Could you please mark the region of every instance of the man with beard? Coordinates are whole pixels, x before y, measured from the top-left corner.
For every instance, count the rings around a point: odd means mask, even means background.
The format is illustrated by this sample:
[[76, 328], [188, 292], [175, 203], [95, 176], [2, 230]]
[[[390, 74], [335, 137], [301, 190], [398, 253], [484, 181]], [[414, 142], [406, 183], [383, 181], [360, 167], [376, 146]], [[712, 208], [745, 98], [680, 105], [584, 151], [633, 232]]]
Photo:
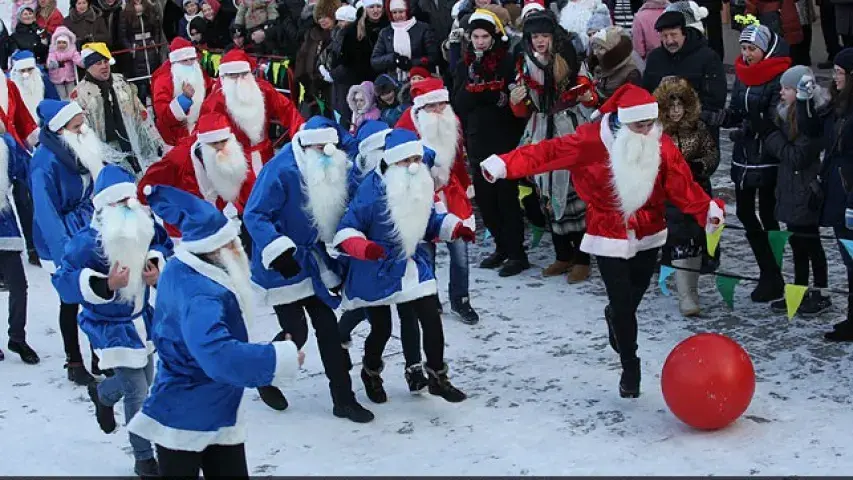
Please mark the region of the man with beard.
[[637, 310], [655, 269], [658, 251], [666, 242], [665, 202], [669, 201], [686, 214], [691, 215], [710, 233], [720, 227], [724, 219], [723, 201], [709, 197], [701, 186], [693, 180], [692, 172], [672, 139], [663, 133], [658, 121], [658, 106], [653, 96], [639, 87], [626, 83], [599, 109], [605, 115], [599, 120], [579, 126], [576, 133], [522, 147], [501, 156], [492, 155], [480, 165], [487, 181], [503, 178], [519, 178], [559, 169], [570, 170], [578, 194], [588, 205], [588, 228], [580, 246], [581, 250], [596, 257], [609, 302], [604, 312], [611, 346], [620, 356], [622, 369], [618, 392], [624, 398], [637, 398], [640, 393], [640, 360], [637, 356]]
[[[329, 381], [335, 416], [361, 423], [370, 422], [375, 416], [356, 401], [349, 372], [348, 358], [339, 340], [335, 311], [341, 298], [329, 291], [340, 287], [341, 266], [326, 253], [348, 202], [347, 194], [349, 161], [347, 153], [337, 147], [340, 141], [339, 131], [325, 118], [316, 116], [311, 118], [284, 148], [262, 169], [245, 208], [244, 221], [254, 243], [251, 265], [252, 280], [263, 292], [265, 303], [273, 306], [282, 329], [276, 339], [290, 333], [300, 348], [307, 342], [308, 328], [305, 313], [311, 318], [325, 372]], [[282, 410], [288, 407], [286, 399], [274, 386], [259, 389], [263, 400], [272, 408]]]
[[11, 80], [15, 83], [27, 109], [35, 120], [37, 116], [36, 110], [40, 102], [45, 99], [60, 100], [59, 95], [54, 85], [48, 78], [46, 73], [37, 66], [35, 56], [28, 49], [15, 52], [11, 57], [12, 65], [9, 76]]
[[[439, 212], [448, 212], [463, 220], [468, 228], [475, 230], [474, 214], [470, 199], [473, 195], [473, 187], [464, 163], [463, 138], [459, 119], [449, 104], [449, 93], [440, 79], [430, 77], [412, 85], [413, 106], [403, 113], [396, 127], [416, 132], [424, 145], [435, 152], [435, 163], [430, 169], [435, 185], [436, 192], [435, 203]], [[469, 295], [468, 245], [461, 240], [446, 243], [450, 256], [449, 294], [452, 310], [467, 324], [476, 324], [480, 318], [471, 306]], [[435, 247], [431, 246], [433, 259]]]
[[[155, 287], [167, 257], [171, 256], [173, 246], [166, 233], [143, 208], [137, 199], [134, 177], [118, 165], [107, 165], [101, 171], [95, 183], [93, 203], [95, 210], [91, 224], [76, 233], [66, 247], [61, 266], [51, 279], [64, 302], [83, 305], [77, 321], [99, 357], [101, 367], [114, 370], [115, 374], [101, 382], [88, 384], [88, 393], [94, 405], [98, 424], [104, 433], [112, 433], [116, 428], [113, 406], [123, 399], [125, 424], [140, 410], [153, 378], [153, 344], [151, 340], [153, 309], [149, 302], [151, 287]], [[158, 468], [150, 442], [131, 433], [129, 439], [135, 461], [134, 472], [141, 477], [158, 476]]]
[[[449, 382], [447, 365], [444, 361], [444, 337], [441, 317], [438, 310], [437, 291], [432, 261], [425, 244], [436, 240], [449, 241], [473, 241], [475, 233], [453, 214], [436, 213], [433, 196], [434, 184], [428, 169], [423, 165], [424, 147], [413, 132], [397, 128], [386, 136], [385, 154], [379, 169], [370, 173], [360, 186], [341, 221], [331, 244], [351, 257], [343, 289], [343, 309], [366, 308], [372, 326], [366, 341], [362, 376], [372, 377], [372, 382], [364, 380], [370, 398], [387, 399], [380, 374], [384, 366], [382, 354], [391, 334], [391, 315], [388, 305], [397, 305], [402, 328], [414, 319], [418, 320], [422, 329], [429, 392], [451, 402], [462, 402], [467, 396]], [[418, 364], [406, 364], [406, 377], [411, 386], [410, 374], [416, 367], [421, 376]]]
[[170, 146], [176, 146], [181, 139], [188, 137], [193, 131], [200, 114], [202, 104], [207, 94], [212, 88], [213, 82], [201, 68], [199, 63], [196, 49], [189, 41], [182, 37], [177, 37], [171, 42], [169, 57], [152, 75], [151, 82], [153, 94], [153, 103], [156, 119], [156, 126], [165, 143]]
[[304, 122], [297, 109], [287, 98], [266, 81], [253, 77], [254, 64], [243, 50], [231, 50], [223, 56], [219, 70], [219, 86], [203, 103], [201, 113], [216, 112], [226, 116], [237, 139], [249, 157], [251, 169], [257, 176], [263, 165], [273, 157], [273, 145], [269, 137], [270, 122], [274, 120], [287, 129], [291, 139]]
[[38, 142], [39, 130], [34, 117], [29, 111], [15, 83], [4, 75], [0, 74], [0, 120], [9, 134], [22, 146], [28, 148], [34, 147]]
[[253, 318], [253, 299], [247, 258], [238, 240], [239, 228], [236, 221], [228, 219], [208, 202], [186, 192], [167, 186], [146, 186], [144, 193], [154, 213], [165, 221], [177, 226], [184, 236], [159, 277], [153, 322], [157, 327], [153, 332], [152, 339], [159, 356], [158, 372], [142, 410], [135, 415], [127, 427], [130, 432], [155, 444], [160, 473], [163, 477], [197, 478], [202, 469], [206, 478], [223, 476], [248, 479], [245, 451], [246, 423], [241, 406], [245, 389], [268, 385], [283, 386], [295, 376], [305, 356], [289, 339], [262, 344], [248, 343], [248, 330]]
[[82, 46], [81, 57], [87, 73], [70, 95], [83, 109], [87, 124], [96, 132], [99, 139], [127, 155], [127, 168], [138, 178], [142, 175], [148, 166], [158, 160], [165, 145], [151, 120], [145, 107], [138, 99], [136, 87], [127, 82], [122, 75], [112, 73], [111, 68], [115, 61], [106, 45], [102, 43], [90, 43]]

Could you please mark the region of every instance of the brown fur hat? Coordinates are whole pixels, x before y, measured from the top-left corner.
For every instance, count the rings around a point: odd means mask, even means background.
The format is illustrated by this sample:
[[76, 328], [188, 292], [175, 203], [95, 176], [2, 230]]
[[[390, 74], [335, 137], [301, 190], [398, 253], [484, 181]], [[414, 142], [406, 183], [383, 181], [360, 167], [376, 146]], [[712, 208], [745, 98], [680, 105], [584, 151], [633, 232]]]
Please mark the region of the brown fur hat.
[[[656, 98], [659, 106], [659, 118], [664, 128], [664, 132], [674, 132], [678, 130], [691, 129], [695, 128], [701, 112], [701, 104], [697, 93], [691, 86], [688, 81], [680, 77], [665, 77], [654, 92]], [[681, 121], [675, 124], [670, 121], [668, 115], [670, 107], [675, 99], [680, 100], [685, 110], [684, 116]]]
[[315, 22], [318, 22], [322, 18], [327, 17], [334, 20], [337, 9], [341, 6], [341, 2], [338, 0], [317, 0], [314, 7], [313, 16]]

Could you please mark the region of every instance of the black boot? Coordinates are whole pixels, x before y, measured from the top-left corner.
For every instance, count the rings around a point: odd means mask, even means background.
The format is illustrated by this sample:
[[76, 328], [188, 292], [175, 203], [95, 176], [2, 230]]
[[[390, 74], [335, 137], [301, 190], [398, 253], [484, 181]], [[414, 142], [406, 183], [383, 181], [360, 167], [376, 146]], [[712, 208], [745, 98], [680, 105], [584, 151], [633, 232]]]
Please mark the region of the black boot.
[[824, 333], [824, 338], [829, 341], [836, 342], [853, 342], [853, 321], [849, 320], [834, 325], [834, 330], [831, 332]]
[[266, 405], [275, 410], [279, 411], [283, 411], [288, 408], [289, 404], [286, 398], [279, 388], [272, 386], [264, 386], [257, 389], [261, 399]]
[[832, 306], [831, 298], [823, 295], [819, 290], [811, 289], [807, 293], [805, 298], [801, 304], [797, 314], [806, 318], [810, 318], [818, 316]]
[[0, 361], [6, 360], [5, 359], [5, 355], [1, 348], [0, 350]]
[[67, 370], [67, 379], [78, 385], [86, 386], [95, 382], [95, 378], [86, 370], [82, 362], [73, 362], [67, 361], [65, 367]]
[[612, 311], [609, 303], [605, 308], [605, 318], [608, 329], [608, 340], [610, 345], [614, 352], [619, 353], [619, 349], [616, 340], [612, 324]]
[[479, 316], [471, 306], [469, 297], [465, 296], [455, 300], [451, 300], [451, 310], [459, 316], [461, 321], [466, 324], [471, 325], [477, 324], [479, 321]]
[[342, 395], [336, 395], [333, 391], [332, 395], [334, 404], [333, 411], [333, 415], [339, 418], [346, 418], [356, 423], [368, 423], [374, 419], [374, 414], [359, 404], [356, 400], [352, 392], [347, 392]]
[[387, 402], [387, 395], [383, 386], [383, 380], [381, 377], [381, 373], [385, 365], [380, 363], [380, 367], [376, 370], [372, 370], [363, 365], [361, 371], [361, 378], [364, 384], [366, 396], [375, 403], [383, 403]]
[[766, 232], [747, 232], [746, 236], [754, 255], [760, 270], [760, 275], [758, 284], [751, 294], [751, 299], [755, 302], [762, 303], [776, 300], [784, 296], [784, 281], [779, 266], [776, 262]]
[[528, 260], [526, 257], [521, 259], [511, 259], [507, 261], [503, 266], [499, 272], [499, 277], [507, 277], [514, 276], [531, 267]]
[[144, 460], [139, 460], [135, 461], [134, 472], [143, 479], [160, 477], [159, 468], [156, 458], [151, 458]]
[[481, 261], [480, 268], [490, 269], [494, 269], [499, 267], [506, 261], [508, 256], [497, 250], [496, 251]]
[[114, 432], [116, 429], [116, 423], [113, 408], [105, 405], [99, 399], [97, 384], [93, 382], [87, 386], [89, 396], [95, 407], [96, 419], [102, 431], [108, 434]]
[[623, 362], [623, 369], [620, 380], [619, 387], [620, 396], [623, 398], [638, 398], [640, 395], [640, 383], [641, 379], [640, 364], [640, 360], [636, 358], [627, 362]]
[[24, 341], [14, 341], [10, 340], [8, 344], [8, 349], [11, 351], [19, 354], [23, 362], [32, 365], [40, 363], [40, 358], [32, 348]]
[[411, 393], [420, 393], [428, 386], [429, 382], [420, 364], [416, 364], [410, 366], [405, 369], [405, 378]]
[[448, 378], [448, 367], [445, 363], [443, 367], [440, 371], [434, 371], [427, 366], [426, 370], [428, 377], [428, 389], [430, 394], [440, 396], [449, 402], [456, 403], [464, 401], [467, 397], [463, 392], [452, 385]]
[[42, 266], [39, 258], [37, 252], [33, 249], [29, 250], [28, 251], [28, 263], [32, 265], [37, 267], [41, 267]]

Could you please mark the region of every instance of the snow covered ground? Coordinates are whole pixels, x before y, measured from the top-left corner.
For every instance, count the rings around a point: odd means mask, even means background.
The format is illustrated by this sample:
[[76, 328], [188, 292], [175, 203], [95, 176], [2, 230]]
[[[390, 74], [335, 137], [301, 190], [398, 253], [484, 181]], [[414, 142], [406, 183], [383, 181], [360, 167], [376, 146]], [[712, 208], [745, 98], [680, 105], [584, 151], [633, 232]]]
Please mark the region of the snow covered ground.
[[[559, 278], [543, 279], [539, 271], [553, 259], [547, 238], [530, 254], [534, 268], [514, 278], [502, 279], [494, 272], [475, 267], [491, 245], [476, 245], [471, 256], [471, 295], [483, 319], [478, 326], [464, 326], [451, 314], [445, 314], [447, 356], [454, 382], [471, 396], [468, 401], [454, 406], [432, 396], [414, 397], [406, 391], [400, 345], [396, 338], [389, 343], [384, 376], [390, 399], [385, 405], [373, 405], [364, 397], [357, 366], [352, 372], [357, 395], [378, 416], [372, 424], [358, 425], [333, 417], [327, 386], [313, 339], [308, 345], [306, 366], [288, 396], [292, 405], [286, 412], [274, 412], [261, 403], [255, 390], [246, 391], [250, 429], [247, 447], [250, 471], [258, 475], [710, 475], [830, 475], [853, 471], [850, 437], [853, 345], [828, 345], [820, 336], [844, 310], [846, 298], [834, 296], [838, 310], [820, 319], [791, 321], [749, 301], [750, 284], [737, 287], [734, 312], [725, 307], [709, 275], [701, 279], [704, 316], [686, 321], [679, 315], [674, 297], [663, 297], [656, 285], [649, 290], [640, 310], [640, 353], [643, 369], [643, 395], [637, 400], [620, 399], [617, 392], [619, 368], [617, 356], [608, 348], [603, 320], [604, 290], [597, 273], [583, 286], [569, 286]], [[64, 378], [62, 346], [57, 324], [57, 297], [44, 270], [27, 267], [30, 288], [28, 338], [43, 359], [39, 366], [26, 366], [10, 352], [0, 366], [0, 475], [132, 475], [132, 460], [124, 427], [108, 437], [100, 432], [84, 388], [74, 386]], [[754, 399], [743, 418], [727, 429], [711, 433], [692, 431], [669, 413], [660, 392], [660, 371], [667, 354], [679, 341], [699, 331], [723, 332], [741, 343], [751, 355], [759, 378]], [[729, 229], [723, 234], [724, 271], [756, 276], [751, 256], [742, 233]], [[278, 329], [272, 310], [262, 309], [252, 328], [253, 339], [270, 339]], [[826, 242], [832, 279], [843, 289], [844, 270], [833, 242]], [[352, 359], [358, 363], [367, 324], [358, 328]], [[728, 169], [721, 166], [715, 181], [727, 197]], [[448, 259], [442, 247], [440, 276], [446, 284]], [[7, 295], [0, 295], [0, 311], [6, 311]], [[790, 257], [784, 265], [790, 276]]]

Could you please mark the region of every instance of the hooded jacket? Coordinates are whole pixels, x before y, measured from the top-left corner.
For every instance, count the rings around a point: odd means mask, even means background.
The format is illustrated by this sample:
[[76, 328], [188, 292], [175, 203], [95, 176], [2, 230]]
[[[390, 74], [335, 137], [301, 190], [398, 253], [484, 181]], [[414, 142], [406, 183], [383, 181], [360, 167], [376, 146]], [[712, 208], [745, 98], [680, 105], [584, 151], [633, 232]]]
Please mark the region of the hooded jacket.
[[[57, 84], [75, 82], [75, 66], [83, 67], [80, 54], [76, 45], [76, 35], [65, 26], [59, 26], [52, 36], [47, 65], [50, 79], [52, 83]], [[57, 39], [62, 36], [69, 38], [69, 43], [64, 51], [60, 51], [57, 46]], [[55, 62], [56, 68], [51, 68]]]

